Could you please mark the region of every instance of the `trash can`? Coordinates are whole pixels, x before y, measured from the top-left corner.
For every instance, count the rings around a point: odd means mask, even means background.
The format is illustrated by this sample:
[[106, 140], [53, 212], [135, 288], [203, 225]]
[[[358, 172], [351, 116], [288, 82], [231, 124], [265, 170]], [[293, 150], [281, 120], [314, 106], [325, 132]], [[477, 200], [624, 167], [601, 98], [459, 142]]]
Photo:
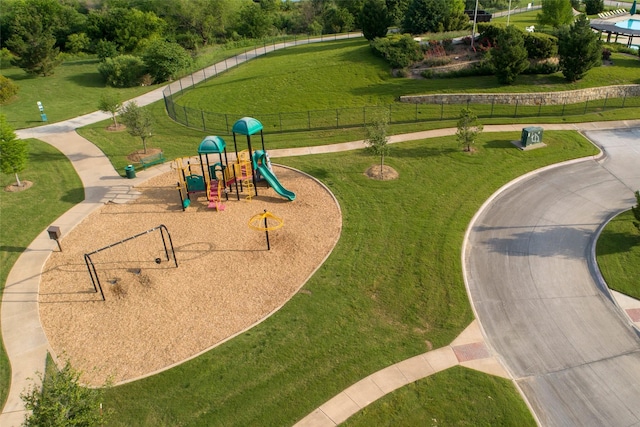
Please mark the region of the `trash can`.
[[136, 178], [136, 176], [135, 169], [133, 165], [129, 165], [125, 167], [126, 178], [131, 179]]
[[521, 139], [521, 143], [522, 147], [525, 147], [542, 142], [543, 127], [530, 126], [532, 127], [526, 127], [522, 129]]

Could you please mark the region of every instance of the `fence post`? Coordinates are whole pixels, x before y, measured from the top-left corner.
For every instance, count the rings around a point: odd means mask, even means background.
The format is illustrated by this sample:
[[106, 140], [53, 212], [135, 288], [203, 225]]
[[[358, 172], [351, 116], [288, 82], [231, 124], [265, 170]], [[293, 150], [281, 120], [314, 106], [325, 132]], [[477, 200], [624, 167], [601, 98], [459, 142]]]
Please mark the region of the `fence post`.
[[204, 112], [203, 110], [199, 110], [201, 111], [201, 115], [203, 131], [206, 131], [205, 118]]
[[307, 113], [308, 117], [308, 130], [311, 130], [311, 123], [310, 116], [310, 112], [308, 109]]
[[514, 118], [517, 118], [517, 114], [519, 99], [516, 99], [516, 103], [515, 107]]
[[340, 110], [336, 109], [336, 128], [339, 128], [339, 111]]
[[538, 117], [540, 117], [542, 104], [543, 100], [541, 98], [539, 105], [538, 113]]
[[585, 102], [585, 106], [584, 110], [583, 115], [586, 114], [588, 106], [588, 101], [589, 101], [587, 97], [587, 100]]
[[626, 95], [626, 91], [623, 98], [622, 107], [620, 108], [624, 108], [627, 94]]
[[194, 76], [193, 78], [193, 73], [189, 76], [191, 76], [192, 84], [192, 88], [195, 87]]
[[566, 105], [567, 98], [565, 97], [563, 104], [563, 106], [561, 116], [564, 116]]
[[492, 98], [491, 109], [490, 118], [493, 118], [494, 111], [495, 97], [494, 95]]
[[363, 126], [366, 127], [366, 106], [364, 106], [363, 109]]
[[217, 76], [218, 74], [216, 65], [214, 62], [214, 75]]
[[183, 106], [183, 110], [185, 115], [185, 124], [188, 128], [189, 126], [187, 111], [186, 106]]
[[281, 114], [279, 111], [278, 115], [279, 119], [279, 124], [280, 132], [282, 132], [282, 123]]
[[440, 118], [441, 122], [443, 120], [444, 108], [444, 98], [441, 102], [441, 113]]
[[206, 72], [206, 68], [204, 68], [202, 69], [203, 73], [203, 81], [206, 81], [207, 79]]
[[182, 82], [180, 78], [179, 80], [180, 90], [180, 92], [183, 92]]
[[229, 127], [228, 114], [225, 114], [225, 123], [226, 131], [228, 134], [229, 130]]
[[607, 93], [605, 99], [603, 107], [603, 111], [605, 111], [606, 110], [606, 106], [608, 98], [609, 93]]

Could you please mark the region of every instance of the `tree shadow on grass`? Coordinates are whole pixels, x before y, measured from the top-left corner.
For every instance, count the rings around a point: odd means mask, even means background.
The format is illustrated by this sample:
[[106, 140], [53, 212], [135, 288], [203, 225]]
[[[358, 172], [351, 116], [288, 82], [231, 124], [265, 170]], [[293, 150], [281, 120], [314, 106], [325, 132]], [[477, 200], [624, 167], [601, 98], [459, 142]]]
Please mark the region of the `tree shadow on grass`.
[[613, 231], [609, 231], [605, 228], [598, 238], [597, 249], [597, 255], [602, 256], [606, 255], [630, 252], [634, 247], [640, 246], [640, 235], [636, 234]]
[[102, 77], [97, 73], [85, 73], [75, 74], [68, 77], [67, 76], [67, 80], [79, 86], [84, 87], [91, 87], [102, 88], [107, 87]]

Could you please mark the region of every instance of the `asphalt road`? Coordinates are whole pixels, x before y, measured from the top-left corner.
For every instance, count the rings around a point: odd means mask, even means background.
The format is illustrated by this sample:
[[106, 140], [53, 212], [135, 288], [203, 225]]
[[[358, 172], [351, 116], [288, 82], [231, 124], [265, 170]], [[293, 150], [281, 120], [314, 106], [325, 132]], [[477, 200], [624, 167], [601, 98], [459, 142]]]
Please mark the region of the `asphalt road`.
[[477, 216], [469, 231], [464, 253], [465, 275], [473, 306], [490, 346], [499, 354], [524, 394], [541, 424], [545, 426], [623, 426], [640, 425], [640, 336], [599, 281], [592, 257], [597, 231], [609, 218], [635, 204], [634, 191], [640, 188], [640, 129], [587, 132], [587, 136], [604, 150], [604, 157], [549, 168], [524, 177], [496, 194]]

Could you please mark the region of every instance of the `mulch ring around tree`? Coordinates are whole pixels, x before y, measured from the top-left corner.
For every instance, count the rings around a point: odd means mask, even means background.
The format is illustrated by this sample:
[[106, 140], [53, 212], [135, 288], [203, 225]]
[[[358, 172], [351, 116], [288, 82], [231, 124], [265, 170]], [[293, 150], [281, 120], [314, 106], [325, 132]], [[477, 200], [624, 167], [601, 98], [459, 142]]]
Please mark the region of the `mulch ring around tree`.
[[393, 168], [383, 164], [382, 169], [380, 165], [373, 165], [365, 171], [365, 175], [371, 179], [387, 181], [388, 180], [394, 180], [399, 177], [399, 173]]
[[145, 153], [143, 149], [136, 150], [136, 151], [132, 153], [127, 156], [128, 161], [133, 163], [138, 162], [140, 162], [140, 159], [146, 157], [161, 153], [163, 151], [159, 148], [147, 148], [146, 153]]
[[5, 187], [4, 190], [6, 192], [18, 192], [26, 190], [32, 187], [33, 183], [34, 182], [23, 180], [20, 186], [15, 182]]

